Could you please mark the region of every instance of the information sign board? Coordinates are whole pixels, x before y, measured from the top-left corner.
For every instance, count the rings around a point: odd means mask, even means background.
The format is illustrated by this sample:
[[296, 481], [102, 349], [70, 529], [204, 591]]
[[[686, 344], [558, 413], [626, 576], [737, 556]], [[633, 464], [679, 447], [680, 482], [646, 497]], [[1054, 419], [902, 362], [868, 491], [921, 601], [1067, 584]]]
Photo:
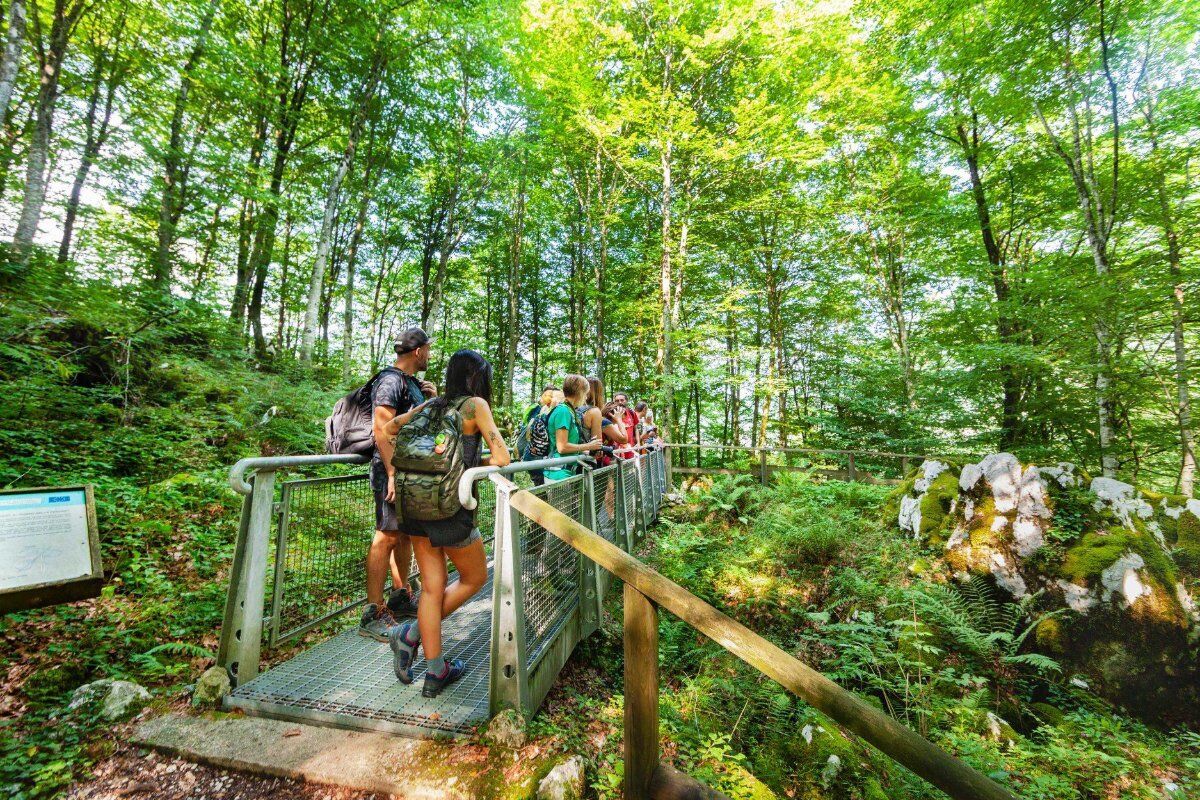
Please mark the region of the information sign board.
[[0, 490], [0, 612], [27, 609], [98, 596], [103, 579], [92, 487], [87, 485], [56, 488]]

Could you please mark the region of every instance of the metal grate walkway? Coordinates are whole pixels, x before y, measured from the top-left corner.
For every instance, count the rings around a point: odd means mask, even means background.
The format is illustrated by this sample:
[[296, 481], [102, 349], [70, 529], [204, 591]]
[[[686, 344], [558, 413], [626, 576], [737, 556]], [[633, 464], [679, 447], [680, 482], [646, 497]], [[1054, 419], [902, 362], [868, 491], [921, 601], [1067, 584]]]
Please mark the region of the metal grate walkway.
[[359, 635], [356, 629], [345, 631], [272, 668], [235, 689], [227, 700], [228, 705], [257, 715], [348, 728], [382, 731], [426, 738], [442, 735], [463, 735], [489, 716], [490, 645], [492, 618], [492, 581], [490, 577], [482, 589], [443, 623], [443, 650], [447, 657], [463, 658], [468, 668], [463, 678], [432, 700], [421, 697], [425, 663], [419, 654], [413, 683], [406, 686], [394, 677], [390, 645]]
[[[436, 699], [423, 699], [424, 659], [417, 662], [413, 684], [403, 685], [395, 678], [389, 645], [358, 635], [356, 610], [362, 605], [365, 546], [374, 521], [367, 474], [296, 478], [275, 484], [278, 469], [364, 463], [357, 455], [299, 456], [243, 459], [230, 472], [230, 484], [244, 496], [217, 662], [228, 671], [236, 688], [224, 699], [225, 708], [278, 719], [428, 738], [468, 734], [502, 708], [518, 709], [527, 716], [536, 713], [578, 643], [598, 629], [613, 577], [512, 504], [512, 496], [523, 490], [629, 553], [657, 518], [665, 483], [664, 455], [658, 450], [601, 469], [583, 469], [573, 477], [531, 488], [527, 471], [578, 463], [579, 457], [517, 464], [470, 475], [478, 505], [476, 517], [490, 562], [486, 585], [442, 625], [445, 655], [465, 660], [468, 673]], [[260, 674], [263, 653], [315, 630], [327, 631], [344, 620], [343, 630]], [[252, 486], [242, 479], [250, 468], [255, 469]]]

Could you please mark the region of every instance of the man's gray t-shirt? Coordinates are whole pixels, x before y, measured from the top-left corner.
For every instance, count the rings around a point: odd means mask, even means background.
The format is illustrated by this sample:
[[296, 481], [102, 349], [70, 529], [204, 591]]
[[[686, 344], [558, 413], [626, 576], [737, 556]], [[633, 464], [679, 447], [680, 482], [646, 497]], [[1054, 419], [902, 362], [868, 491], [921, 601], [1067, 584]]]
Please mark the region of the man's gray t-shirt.
[[[416, 378], [394, 368], [390, 368], [381, 372], [372, 389], [372, 413], [378, 406], [389, 406], [399, 414], [405, 413], [414, 406], [418, 405], [426, 399]], [[384, 492], [387, 487], [387, 473], [377, 448], [370, 464], [370, 480], [373, 491]]]

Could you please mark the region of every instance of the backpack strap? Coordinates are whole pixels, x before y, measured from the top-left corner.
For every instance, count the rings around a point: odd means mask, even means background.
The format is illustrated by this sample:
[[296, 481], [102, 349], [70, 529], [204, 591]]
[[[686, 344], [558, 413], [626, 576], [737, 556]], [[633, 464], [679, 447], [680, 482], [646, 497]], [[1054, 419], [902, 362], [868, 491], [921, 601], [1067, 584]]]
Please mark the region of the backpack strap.
[[[408, 395], [409, 408], [425, 403], [425, 392], [421, 392], [421, 387], [416, 378], [399, 368], [395, 367], [384, 367], [367, 381], [364, 387], [367, 391], [367, 398], [370, 399], [374, 392], [374, 387], [385, 372], [393, 372], [400, 376], [401, 380]], [[395, 413], [402, 414], [409, 409], [397, 408]]]
[[380, 372], [392, 371], [400, 375], [408, 394], [411, 405], [410, 408], [419, 405], [425, 401], [426, 399], [417, 379], [413, 376], [400, 369], [390, 365]]

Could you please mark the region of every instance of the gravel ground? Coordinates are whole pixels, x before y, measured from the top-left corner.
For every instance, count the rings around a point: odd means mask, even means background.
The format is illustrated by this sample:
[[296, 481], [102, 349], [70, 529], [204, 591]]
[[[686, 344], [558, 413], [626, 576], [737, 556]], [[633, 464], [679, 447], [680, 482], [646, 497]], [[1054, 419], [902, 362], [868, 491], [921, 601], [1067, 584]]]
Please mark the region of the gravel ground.
[[69, 800], [112, 800], [128, 798], [132, 800], [250, 800], [286, 798], [290, 800], [391, 800], [395, 796], [363, 792], [302, 782], [289, 779], [264, 777], [201, 765], [178, 758], [122, 743], [115, 752], [95, 765], [92, 778], [73, 787], [67, 794]]

